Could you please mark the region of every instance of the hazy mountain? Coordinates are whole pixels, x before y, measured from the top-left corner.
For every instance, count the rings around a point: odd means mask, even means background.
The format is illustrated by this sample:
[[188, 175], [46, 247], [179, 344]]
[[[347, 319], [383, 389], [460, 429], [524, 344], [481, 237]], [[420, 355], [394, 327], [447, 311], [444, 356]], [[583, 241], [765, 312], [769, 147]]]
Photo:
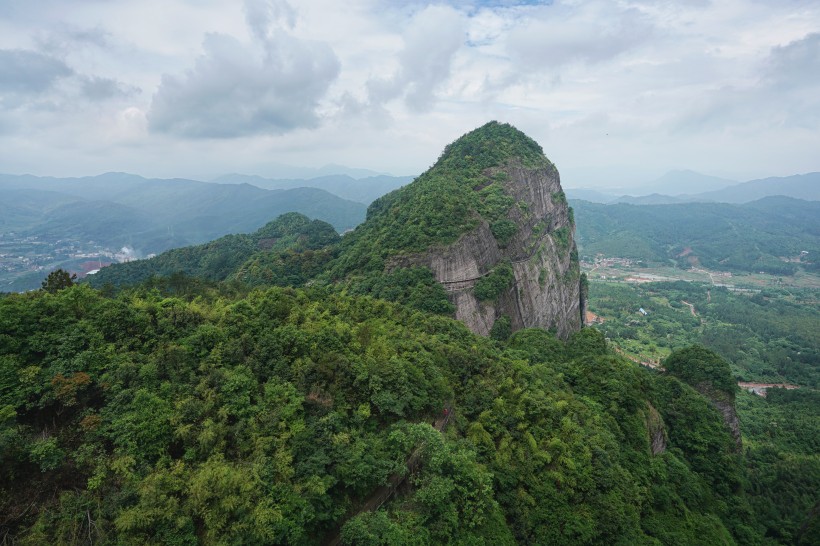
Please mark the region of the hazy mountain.
[[[672, 171], [652, 184], [643, 188], [630, 190], [628, 195], [617, 197], [595, 190], [568, 190], [568, 196], [572, 199], [578, 199], [596, 203], [625, 203], [639, 205], [656, 205], [660, 204], [717, 202], [738, 204], [747, 203], [767, 197], [780, 195], [797, 199], [812, 201], [820, 201], [820, 172], [784, 177], [773, 177], [740, 183], [734, 183], [730, 180], [704, 175], [690, 171]], [[655, 189], [652, 193], [645, 193], [651, 189]]]
[[806, 174], [783, 177], [773, 177], [754, 180], [728, 187], [720, 190], [701, 193], [691, 197], [701, 201], [713, 201], [733, 203], [745, 203], [757, 200], [768, 196], [781, 195], [798, 199], [813, 201], [820, 201], [820, 171]]
[[683, 196], [680, 198], [654, 193], [653, 194], [635, 197], [627, 195], [618, 198], [610, 202], [639, 205], [648, 205], [671, 204], [684, 202]]
[[703, 174], [690, 170], [674, 170], [669, 172], [642, 188], [640, 192], [635, 191], [635, 195], [659, 194], [675, 196], [688, 195], [717, 190], [736, 184], [738, 181]]
[[596, 203], [609, 203], [618, 198], [617, 195], [592, 189], [582, 189], [568, 188], [564, 190], [568, 199], [583, 200]]
[[4, 232], [19, 230], [29, 235], [53, 238], [62, 234], [114, 246], [129, 245], [145, 253], [161, 251], [172, 247], [205, 242], [229, 233], [250, 232], [283, 213], [293, 211], [330, 222], [339, 232], [353, 228], [365, 218], [364, 204], [343, 199], [321, 189], [301, 188], [269, 190], [246, 184], [218, 184], [182, 179], [149, 179], [125, 173], [107, 173], [99, 176], [65, 179], [24, 175], [0, 175], [0, 222]]
[[[172, 249], [150, 259], [110, 265], [87, 279], [92, 286], [99, 287], [109, 283], [113, 285], [138, 284], [154, 276], [171, 276], [178, 273], [211, 281], [224, 280], [240, 272], [240, 279], [249, 284], [260, 284], [259, 277], [267, 280], [267, 284], [280, 284], [294, 278], [295, 273], [317, 268], [334, 256], [332, 250], [321, 251], [338, 243], [340, 237], [331, 225], [319, 220], [312, 220], [298, 213], [285, 213], [253, 233], [227, 235], [204, 244]], [[280, 265], [279, 269], [274, 273], [272, 265]]]
[[214, 183], [227, 184], [239, 184], [244, 183], [267, 189], [289, 189], [301, 187], [308, 187], [321, 189], [343, 198], [363, 203], [367, 205], [379, 197], [412, 181], [413, 177], [409, 176], [401, 177], [396, 177], [384, 175], [372, 176], [357, 179], [348, 175], [332, 175], [306, 179], [272, 179], [255, 176], [236, 174], [228, 174], [215, 179]]

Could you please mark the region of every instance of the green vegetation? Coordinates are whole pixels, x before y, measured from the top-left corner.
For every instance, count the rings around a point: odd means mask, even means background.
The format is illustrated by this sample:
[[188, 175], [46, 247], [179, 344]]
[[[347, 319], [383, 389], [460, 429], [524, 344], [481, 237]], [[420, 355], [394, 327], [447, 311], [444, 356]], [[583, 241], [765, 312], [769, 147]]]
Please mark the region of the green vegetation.
[[[720, 416], [702, 396], [670, 376], [655, 376], [610, 352], [601, 334], [587, 328], [565, 344], [546, 331], [522, 330], [505, 342], [478, 337], [453, 320], [367, 297], [285, 288], [238, 292], [220, 283], [177, 298], [153, 289], [129, 289], [110, 299], [85, 285], [0, 298], [0, 500], [4, 537], [30, 543], [93, 541], [97, 543], [319, 543], [342, 524], [342, 538], [349, 543], [375, 543], [410, 538], [417, 543], [650, 543], [755, 542], [762, 526], [753, 520], [740, 480], [742, 468]], [[420, 469], [409, 479], [408, 488], [379, 511], [344, 520], [346, 515], [392, 474], [404, 472], [405, 459], [420, 447]], [[664, 454], [651, 455], [646, 422], [650, 404], [667, 424], [670, 446]], [[428, 425], [451, 400], [455, 418], [444, 435]]]
[[[817, 290], [782, 290], [771, 289], [758, 293], [741, 293], [718, 287], [680, 281], [672, 283], [650, 283], [643, 285], [610, 284], [592, 281], [589, 286], [589, 309], [607, 320], [599, 329], [624, 351], [642, 360], [659, 360], [668, 356], [672, 350], [698, 344], [715, 351], [730, 363], [733, 376], [740, 381], [789, 382], [820, 388], [820, 340], [816, 334], [820, 329], [820, 312], [811, 302], [818, 300]], [[638, 311], [639, 307], [647, 310], [649, 315], [643, 316]], [[690, 307], [683, 302], [691, 304], [696, 311], [694, 316]]]
[[385, 260], [390, 256], [424, 251], [432, 246], [452, 243], [461, 235], [476, 227], [482, 217], [494, 227], [493, 233], [503, 245], [515, 234], [509, 222], [504, 221], [509, 209], [515, 205], [515, 200], [504, 191], [505, 173], [500, 170], [515, 161], [528, 168], [554, 168], [537, 143], [510, 125], [492, 122], [465, 135], [446, 147], [438, 161], [411, 184], [378, 199], [368, 207], [367, 220], [343, 241], [341, 256], [331, 271], [333, 279], [341, 279], [352, 273], [369, 273], [383, 269]]
[[70, 274], [69, 272], [62, 269], [57, 269], [48, 274], [48, 275], [41, 285], [41, 289], [51, 293], [54, 293], [68, 287], [73, 286], [77, 278], [76, 274]]
[[728, 362], [712, 351], [700, 346], [692, 346], [672, 353], [663, 363], [665, 370], [688, 384], [696, 388], [703, 385], [707, 388], [716, 390], [729, 395], [733, 399], [737, 387]]
[[261, 285], [299, 286], [317, 275], [335, 255], [334, 245], [338, 244], [340, 237], [329, 223], [311, 219], [299, 213], [287, 213], [270, 222], [250, 235], [229, 235], [208, 243], [201, 245], [170, 250], [150, 260], [143, 260], [107, 267], [88, 279], [92, 286], [99, 287], [109, 284], [116, 286], [139, 284], [155, 276], [166, 277], [180, 273], [190, 277], [213, 281], [232, 279], [254, 286]]
[[[800, 390], [769, 389], [766, 399], [741, 391], [736, 397], [743, 443], [746, 488], [753, 516], [763, 527], [763, 535], [776, 543], [811, 544], [819, 523], [816, 510], [820, 480], [820, 399], [818, 388], [820, 353], [816, 332], [820, 330], [820, 312], [816, 309], [817, 291], [769, 290], [755, 294], [741, 293], [694, 283], [676, 282], [628, 286], [590, 283], [590, 309], [607, 321], [597, 327], [628, 354], [642, 360], [669, 357], [662, 361], [668, 371], [694, 386], [707, 383], [735, 399], [736, 380], [776, 383], [788, 382], [803, 385]], [[649, 310], [647, 317], [635, 313], [638, 306]], [[687, 346], [697, 342], [711, 349]], [[694, 305], [696, 317], [683, 301]], [[695, 459], [689, 453], [686, 458], [692, 464]]]
[[511, 287], [514, 281], [514, 274], [512, 267], [509, 263], [504, 262], [499, 264], [485, 276], [480, 278], [476, 283], [474, 289], [474, 293], [476, 298], [481, 301], [495, 301], [506, 290]]
[[505, 218], [494, 222], [491, 226], [491, 231], [498, 242], [500, 247], [505, 248], [518, 230], [517, 224], [510, 220]]
[[[535, 143], [509, 126], [492, 123], [455, 141], [419, 181], [373, 202], [367, 223], [341, 240], [330, 225], [287, 214], [256, 232], [162, 255], [157, 260], [115, 268], [93, 280], [104, 288], [70, 282], [58, 271], [41, 291], [0, 297], [0, 541], [25, 544], [321, 544], [338, 535], [344, 544], [808, 544], [817, 537], [820, 470], [817, 392], [770, 392], [767, 400], [736, 392], [736, 378], [778, 378], [817, 388], [820, 320], [816, 292], [769, 290], [752, 295], [687, 282], [618, 287], [593, 283], [571, 271], [563, 281], [577, 283], [605, 324], [575, 333], [565, 343], [546, 330], [525, 329], [513, 333], [510, 316], [498, 316], [487, 339], [449, 318], [454, 308], [428, 268], [415, 267], [409, 254], [450, 242], [485, 220], [500, 243], [513, 237], [506, 214], [516, 203], [504, 192], [505, 166], [554, 169]], [[477, 282], [473, 292], [481, 301], [495, 301], [514, 284], [512, 265], [504, 261]], [[743, 450], [739, 449], [723, 413], [736, 399], [743, 427]], [[377, 491], [404, 478], [401, 488], [375, 511], [361, 510]], [[640, 367], [612, 348], [663, 363], [667, 371]], [[571, 231], [555, 231], [557, 245], [570, 248]], [[437, 430], [445, 410], [450, 425]]]
[[[683, 268], [703, 266], [718, 271], [765, 272], [777, 275], [792, 275], [801, 268], [816, 272], [820, 266], [818, 238], [820, 231], [820, 202], [811, 202], [783, 197], [771, 197], [743, 205], [732, 205], [721, 203], [694, 203], [675, 205], [605, 205], [579, 201], [572, 201], [578, 223], [578, 244], [582, 255], [593, 256], [599, 253], [609, 256], [630, 258], [658, 264], [674, 264]], [[787, 262], [780, 258], [795, 260]]]
[[[811, 544], [817, 539], [820, 522], [816, 509], [817, 493], [820, 489], [820, 394], [816, 391], [771, 389], [765, 398], [743, 392], [738, 397], [738, 410], [741, 416], [743, 437], [749, 480], [749, 499], [755, 513], [765, 527], [765, 535], [780, 543]], [[808, 520], [806, 514], [814, 513]]]

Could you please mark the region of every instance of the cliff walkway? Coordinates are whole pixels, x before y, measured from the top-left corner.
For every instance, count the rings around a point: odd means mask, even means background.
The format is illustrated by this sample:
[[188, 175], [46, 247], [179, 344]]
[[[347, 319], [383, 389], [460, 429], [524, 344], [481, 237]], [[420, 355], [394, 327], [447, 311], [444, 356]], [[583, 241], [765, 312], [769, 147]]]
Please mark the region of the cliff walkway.
[[[492, 271], [490, 271], [478, 276], [464, 279], [452, 280], [446, 280], [438, 281], [444, 288], [447, 292], [454, 292], [472, 288], [478, 280], [489, 275]], [[513, 258], [508, 262], [512, 265], [527, 262], [535, 255], [540, 247], [540, 240], [539, 244], [535, 246], [536, 249], [527, 256]]]
[[[421, 454], [424, 443], [414, 450], [406, 460], [406, 472], [394, 474], [388, 477], [387, 483], [377, 489], [354, 510], [348, 513], [329, 535], [323, 543], [326, 546], [338, 546], [341, 542], [341, 530], [344, 523], [361, 513], [377, 510], [395, 494], [408, 477], [416, 472], [420, 465]], [[449, 403], [444, 409], [443, 414], [433, 423], [433, 427], [441, 433], [445, 430], [452, 416], [452, 408]]]

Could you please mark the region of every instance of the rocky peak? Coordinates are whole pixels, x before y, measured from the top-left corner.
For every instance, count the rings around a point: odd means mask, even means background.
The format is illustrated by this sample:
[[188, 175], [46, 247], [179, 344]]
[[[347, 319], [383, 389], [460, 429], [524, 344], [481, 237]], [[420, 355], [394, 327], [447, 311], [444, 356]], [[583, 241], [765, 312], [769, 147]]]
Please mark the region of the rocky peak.
[[[469, 209], [455, 211], [451, 224], [458, 226], [458, 235], [425, 245], [424, 249], [406, 248], [412, 252], [395, 252], [384, 261], [388, 272], [403, 267], [428, 267], [447, 292], [456, 309], [455, 316], [476, 333], [488, 336], [495, 327], [512, 331], [528, 327], [554, 329], [562, 338], [581, 328], [580, 273], [574, 238], [574, 222], [563, 191], [557, 169], [544, 155], [537, 143], [513, 127], [492, 122], [464, 136], [447, 147], [438, 162], [414, 183], [429, 186], [434, 182], [459, 196], [441, 195], [442, 200], [457, 199]], [[384, 207], [395, 212], [410, 203]], [[437, 206], [432, 198], [428, 206]]]

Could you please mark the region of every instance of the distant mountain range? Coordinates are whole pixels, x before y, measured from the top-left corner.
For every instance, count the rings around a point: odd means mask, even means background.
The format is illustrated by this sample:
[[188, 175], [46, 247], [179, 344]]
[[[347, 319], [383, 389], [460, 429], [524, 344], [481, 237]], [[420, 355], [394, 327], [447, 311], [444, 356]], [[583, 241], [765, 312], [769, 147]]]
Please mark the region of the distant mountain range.
[[726, 179], [704, 175], [690, 171], [673, 171], [646, 187], [632, 191], [630, 195], [620, 195], [592, 189], [566, 189], [567, 197], [599, 203], [623, 203], [641, 205], [651, 205], [702, 202], [747, 203], [771, 196], [782, 196], [811, 201], [820, 201], [820, 172], [816, 172], [785, 177], [773, 177], [740, 183]]
[[183, 179], [149, 179], [125, 173], [107, 173], [99, 176], [78, 178], [55, 178], [24, 175], [0, 175], [0, 233], [18, 232], [22, 234], [50, 238], [72, 238], [80, 240], [92, 240], [100, 244], [117, 247], [127, 245], [145, 254], [212, 240], [226, 234], [254, 231], [282, 213], [293, 211], [329, 222], [340, 232], [353, 228], [364, 219], [366, 208], [362, 203], [346, 200], [318, 188], [265, 189], [247, 184], [219, 184]]
[[398, 177], [383, 175], [355, 178], [346, 174], [337, 174], [307, 179], [300, 178], [294, 179], [274, 179], [238, 174], [227, 174], [212, 181], [221, 184], [249, 184], [266, 189], [289, 189], [306, 187], [322, 189], [340, 197], [365, 204], [369, 204], [379, 197], [412, 181], [414, 177], [410, 176]]

